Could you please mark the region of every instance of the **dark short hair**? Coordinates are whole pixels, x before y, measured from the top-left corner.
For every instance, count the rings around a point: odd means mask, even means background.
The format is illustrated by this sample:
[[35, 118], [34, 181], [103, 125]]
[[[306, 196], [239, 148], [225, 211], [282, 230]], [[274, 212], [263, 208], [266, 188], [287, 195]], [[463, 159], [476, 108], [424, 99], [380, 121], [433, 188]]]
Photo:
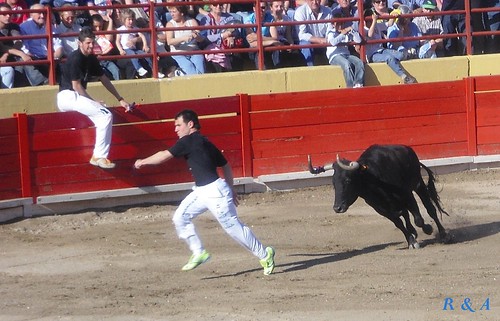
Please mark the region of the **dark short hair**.
[[8, 10], [12, 10], [12, 8], [8, 3], [2, 2], [4, 3], [0, 3], [0, 8], [4, 7], [8, 9]]
[[185, 124], [186, 122], [186, 124], [190, 121], [192, 121], [195, 129], [200, 130], [201, 128], [201, 126], [199, 122], [198, 115], [193, 110], [185, 109], [178, 113], [175, 117], [175, 119], [182, 117]]
[[91, 14], [91, 19], [94, 23], [95, 22], [103, 23], [104, 21], [103, 17], [99, 14], [94, 14], [92, 16]]
[[79, 33], [79, 37], [78, 38], [80, 42], [82, 42], [87, 38], [95, 39], [95, 35], [92, 30], [91, 27], [87, 26], [84, 26]]

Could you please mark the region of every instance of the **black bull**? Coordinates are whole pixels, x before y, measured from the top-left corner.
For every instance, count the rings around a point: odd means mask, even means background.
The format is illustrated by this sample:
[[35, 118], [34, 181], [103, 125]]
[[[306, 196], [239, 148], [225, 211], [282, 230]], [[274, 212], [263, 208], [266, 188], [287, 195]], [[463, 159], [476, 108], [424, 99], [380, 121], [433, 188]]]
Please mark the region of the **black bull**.
[[[392, 221], [404, 234], [410, 248], [418, 248], [417, 233], [410, 220], [408, 211], [412, 213], [416, 226], [420, 227], [427, 234], [431, 234], [433, 230], [431, 225], [425, 224], [414, 196], [413, 191], [419, 196], [428, 213], [438, 227], [440, 237], [444, 241], [449, 241], [446, 231], [438, 219], [436, 208], [442, 213], [447, 214], [443, 209], [434, 183], [435, 179], [432, 171], [420, 162], [414, 150], [410, 147], [402, 145], [372, 145], [362, 153], [358, 160], [354, 162], [339, 159], [337, 154], [337, 162], [318, 167], [313, 167], [309, 156], [309, 169], [312, 174], [316, 174], [334, 169], [333, 184], [335, 191], [334, 210], [338, 213], [346, 212], [359, 196], [377, 212]], [[429, 178], [426, 186], [420, 172], [422, 167], [427, 173]], [[403, 216], [406, 226], [402, 223], [401, 216]]]

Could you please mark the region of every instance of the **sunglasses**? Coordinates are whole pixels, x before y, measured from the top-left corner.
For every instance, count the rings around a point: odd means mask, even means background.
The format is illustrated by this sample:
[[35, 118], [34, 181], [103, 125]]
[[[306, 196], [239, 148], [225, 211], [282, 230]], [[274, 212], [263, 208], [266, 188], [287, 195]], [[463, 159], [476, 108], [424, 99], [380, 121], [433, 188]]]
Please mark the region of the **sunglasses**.
[[376, 1], [373, 2], [377, 4], [383, 3], [386, 3], [388, 1], [384, 0], [378, 0]]

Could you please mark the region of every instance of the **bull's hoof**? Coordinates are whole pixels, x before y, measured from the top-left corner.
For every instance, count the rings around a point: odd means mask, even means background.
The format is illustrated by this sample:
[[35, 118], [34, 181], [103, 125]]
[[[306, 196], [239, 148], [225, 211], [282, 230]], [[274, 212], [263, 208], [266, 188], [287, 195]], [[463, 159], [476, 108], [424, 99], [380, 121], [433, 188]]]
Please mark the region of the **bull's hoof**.
[[419, 243], [416, 241], [416, 237], [417, 236], [411, 235], [408, 241], [408, 249], [419, 249], [420, 247]]
[[424, 224], [422, 228], [422, 230], [423, 230], [425, 234], [430, 235], [431, 235], [433, 231], [433, 227], [429, 224]]
[[409, 245], [408, 249], [419, 249], [420, 247], [419, 243], [416, 241], [414, 243], [410, 244]]

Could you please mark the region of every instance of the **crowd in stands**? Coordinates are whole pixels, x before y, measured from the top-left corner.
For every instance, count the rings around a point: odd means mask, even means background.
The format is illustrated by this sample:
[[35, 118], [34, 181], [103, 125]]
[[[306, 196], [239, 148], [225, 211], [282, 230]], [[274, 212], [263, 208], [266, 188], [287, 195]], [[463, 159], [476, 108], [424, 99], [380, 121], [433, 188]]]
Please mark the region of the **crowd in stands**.
[[[96, 32], [113, 31], [109, 34], [98, 34], [94, 51], [107, 75], [111, 80], [151, 77], [159, 78], [259, 68], [259, 52], [220, 52], [221, 49], [265, 47], [262, 64], [264, 69], [332, 64], [341, 66], [348, 87], [363, 87], [364, 62], [385, 62], [406, 83], [412, 83], [416, 80], [405, 71], [400, 62], [409, 59], [428, 59], [466, 54], [466, 37], [438, 37], [442, 35], [466, 33], [466, 14], [446, 11], [465, 10], [465, 0], [364, 0], [362, 13], [357, 6], [359, 1], [347, 0], [309, 0], [226, 3], [222, 0], [212, 0], [204, 6], [180, 5], [178, 0], [0, 0], [0, 75], [2, 88], [43, 85], [48, 83], [49, 73], [46, 24], [51, 24], [53, 34], [52, 57], [56, 62], [56, 76], [60, 71], [60, 65], [70, 53], [78, 48], [77, 34], [82, 27], [89, 26]], [[472, 31], [499, 31], [500, 23], [500, 0], [470, 0], [472, 8], [490, 8], [490, 11], [471, 13]], [[473, 36], [472, 45], [474, 54], [500, 52], [500, 35]], [[157, 53], [169, 52], [173, 55], [158, 55], [158, 73], [153, 75], [151, 48], [156, 48]], [[170, 29], [157, 31], [157, 39], [151, 39], [151, 34], [140, 29], [149, 28], [150, 18], [158, 28]], [[158, 6], [150, 13], [149, 1], [177, 3]], [[111, 6], [143, 3], [144, 7], [118, 8]], [[39, 11], [27, 13], [11, 13], [28, 8]], [[74, 9], [74, 5], [95, 7], [88, 10]], [[10, 62], [24, 62], [33, 64], [5, 66]], [[282, 48], [291, 44], [301, 45], [298, 49]], [[45, 10], [47, 6], [54, 8], [48, 18]], [[14, 38], [29, 35], [41, 38], [19, 39]], [[257, 12], [262, 26], [256, 28]], [[286, 22], [283, 26], [268, 24]], [[287, 24], [291, 21], [301, 22], [295, 25]], [[241, 24], [252, 24], [247, 28], [242, 28]], [[421, 36], [435, 36], [431, 40]], [[360, 29], [360, 19], [365, 27]]]

